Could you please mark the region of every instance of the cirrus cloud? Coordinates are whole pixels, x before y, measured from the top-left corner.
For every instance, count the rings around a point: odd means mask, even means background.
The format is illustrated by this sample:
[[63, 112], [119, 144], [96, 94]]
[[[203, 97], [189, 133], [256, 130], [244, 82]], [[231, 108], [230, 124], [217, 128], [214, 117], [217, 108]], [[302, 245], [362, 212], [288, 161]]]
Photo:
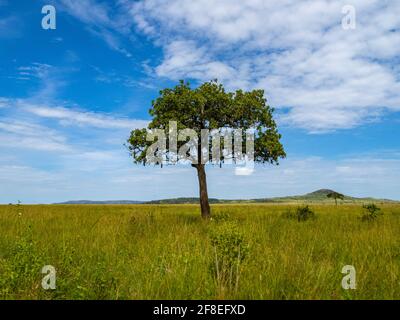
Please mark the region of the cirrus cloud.
[[342, 8], [347, 2], [326, 0], [306, 1], [283, 0], [278, 2], [259, 0], [240, 1], [236, 0], [203, 0], [195, 1], [174, 0], [166, 2], [161, 0], [124, 1], [127, 10], [136, 22], [137, 28], [149, 36], [157, 45], [161, 45], [164, 51], [164, 59], [154, 70], [157, 75], [176, 80], [183, 77], [202, 81], [218, 78], [230, 88], [264, 88], [272, 106], [281, 108], [281, 121], [289, 125], [306, 129], [310, 132], [321, 132], [354, 127], [379, 118], [383, 113], [400, 111], [400, 78], [398, 64], [398, 57], [400, 53], [400, 3], [391, 1], [352, 1], [357, 13], [357, 26], [355, 30], [344, 30], [341, 25]]
[[40, 117], [59, 120], [62, 124], [69, 125], [91, 126], [92, 127], [107, 129], [129, 129], [146, 127], [149, 122], [145, 120], [139, 120], [124, 118], [117, 118], [113, 116], [102, 113], [98, 113], [89, 111], [81, 111], [63, 107], [56, 107], [37, 105], [24, 102], [19, 102], [18, 105], [28, 112]]

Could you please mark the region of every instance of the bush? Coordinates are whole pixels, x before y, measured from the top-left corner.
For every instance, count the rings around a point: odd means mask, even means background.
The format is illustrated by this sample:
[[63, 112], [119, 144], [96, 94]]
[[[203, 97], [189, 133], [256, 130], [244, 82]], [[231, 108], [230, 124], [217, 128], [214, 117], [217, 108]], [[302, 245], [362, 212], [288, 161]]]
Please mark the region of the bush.
[[310, 209], [308, 205], [307, 206], [299, 207], [297, 208], [296, 212], [298, 221], [307, 221], [307, 220], [315, 218], [315, 213]]
[[288, 209], [284, 212], [282, 216], [287, 219], [295, 219], [300, 222], [302, 221], [306, 221], [310, 219], [314, 219], [315, 217], [315, 213], [310, 209], [308, 205], [307, 206], [299, 207], [295, 210], [297, 211], [292, 211], [292, 209]]
[[379, 207], [372, 203], [372, 204], [363, 205], [363, 208], [364, 210], [362, 214], [361, 219], [363, 221], [373, 221], [377, 219], [380, 215], [383, 215], [383, 213], [379, 212], [382, 210]]
[[211, 218], [213, 220], [216, 222], [225, 222], [231, 220], [230, 214], [226, 212], [216, 212], [218, 213], [214, 213]]
[[9, 253], [5, 257], [4, 261], [0, 261], [1, 265], [0, 270], [0, 299], [17, 299], [20, 294], [37, 294], [42, 276], [41, 275], [41, 269], [45, 264], [45, 260], [43, 254], [37, 249], [37, 245], [33, 238], [33, 233], [31, 228], [29, 225], [22, 235], [13, 243]]
[[211, 241], [214, 251], [214, 260], [211, 266], [212, 272], [216, 280], [218, 286], [222, 289], [226, 287], [230, 289], [234, 288], [236, 292], [238, 287], [241, 265], [247, 256], [249, 249], [248, 245], [245, 240], [243, 235], [239, 230], [237, 224], [230, 222], [225, 222], [225, 223], [217, 225], [213, 228], [211, 235]]

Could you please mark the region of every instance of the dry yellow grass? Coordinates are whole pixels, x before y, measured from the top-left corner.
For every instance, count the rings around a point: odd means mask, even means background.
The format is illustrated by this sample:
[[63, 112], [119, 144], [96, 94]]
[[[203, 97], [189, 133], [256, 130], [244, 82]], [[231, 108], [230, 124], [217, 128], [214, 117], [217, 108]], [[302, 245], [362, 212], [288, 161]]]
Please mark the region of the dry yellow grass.
[[[362, 205], [311, 205], [317, 219], [304, 222], [283, 218], [283, 212], [297, 205], [271, 204], [212, 205], [215, 220], [207, 222], [201, 220], [198, 205], [84, 205], [0, 206], [0, 297], [8, 299], [263, 299], [400, 299], [400, 205], [381, 205], [384, 215], [373, 222], [362, 222], [359, 218], [362, 212]], [[225, 226], [228, 231], [233, 224], [248, 247], [248, 254], [239, 266], [235, 289], [219, 283], [214, 274], [215, 252], [211, 242], [211, 236], [218, 226]], [[45, 265], [53, 265], [57, 271], [57, 289], [45, 291], [41, 287], [41, 268]], [[344, 290], [341, 286], [343, 265], [354, 265], [357, 272], [357, 290]]]

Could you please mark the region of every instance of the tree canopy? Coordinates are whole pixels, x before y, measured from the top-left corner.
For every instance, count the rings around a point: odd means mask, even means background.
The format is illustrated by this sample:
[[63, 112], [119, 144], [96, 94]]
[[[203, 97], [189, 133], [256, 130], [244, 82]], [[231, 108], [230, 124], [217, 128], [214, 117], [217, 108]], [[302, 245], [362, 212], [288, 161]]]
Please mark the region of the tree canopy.
[[327, 195], [328, 198], [333, 198], [335, 201], [336, 206], [337, 204], [337, 199], [344, 200], [344, 195], [340, 193], [336, 192], [332, 192], [328, 194]]
[[[254, 129], [254, 161], [263, 163], [267, 162], [278, 164], [278, 159], [287, 156], [280, 141], [281, 136], [278, 132], [273, 116], [274, 109], [267, 105], [263, 90], [255, 90], [247, 92], [242, 90], [237, 90], [233, 92], [226, 92], [223, 85], [214, 80], [203, 84], [197, 88], [192, 89], [189, 83], [182, 81], [172, 89], [168, 88], [160, 91], [159, 97], [152, 102], [152, 107], [149, 112], [152, 117], [147, 129], [137, 129], [132, 131], [127, 144], [135, 163], [147, 164], [146, 155], [148, 147], [154, 143], [146, 139], [148, 132], [154, 129], [162, 129], [169, 132], [169, 121], [176, 121], [178, 130], [189, 128], [195, 130], [199, 138], [201, 129], [217, 130], [221, 131], [228, 128], [233, 129], [239, 128], [245, 130]], [[178, 141], [178, 150], [183, 144], [187, 141]], [[220, 161], [224, 162], [224, 155], [221, 153]], [[166, 158], [169, 155], [167, 149]]]
[[[175, 163], [182, 159], [187, 159], [187, 154], [194, 150], [196, 154], [197, 162], [192, 157], [191, 165], [197, 169], [200, 191], [200, 202], [203, 217], [210, 217], [205, 169], [205, 164], [209, 162], [211, 153], [213, 162], [220, 165], [227, 160], [236, 161], [235, 152], [231, 153], [218, 152], [215, 158], [213, 143], [215, 136], [219, 139], [230, 130], [235, 130], [242, 136], [238, 139], [233, 139], [236, 148], [239, 139], [240, 155], [251, 139], [251, 160], [255, 162], [264, 163], [278, 164], [279, 159], [286, 156], [284, 149], [280, 141], [281, 136], [278, 132], [277, 126], [273, 118], [274, 109], [269, 106], [262, 90], [254, 90], [250, 91], [238, 90], [231, 92], [227, 92], [222, 84], [215, 80], [204, 83], [196, 88], [191, 88], [189, 83], [182, 80], [175, 87], [161, 90], [158, 98], [152, 101], [152, 106], [149, 111], [152, 119], [147, 128], [133, 130], [128, 140], [128, 147], [135, 163], [144, 165], [170, 163]], [[155, 149], [159, 156], [149, 159], [148, 154], [153, 152], [154, 140], [164, 139], [159, 136], [158, 131], [166, 132], [169, 136], [168, 144], [163, 142], [163, 150]], [[179, 135], [175, 142], [171, 142], [171, 135]], [[222, 143], [232, 145], [232, 137]], [[209, 130], [210, 134], [203, 135], [204, 130]], [[186, 146], [183, 153], [177, 151]], [[207, 143], [203, 144], [205, 138]]]

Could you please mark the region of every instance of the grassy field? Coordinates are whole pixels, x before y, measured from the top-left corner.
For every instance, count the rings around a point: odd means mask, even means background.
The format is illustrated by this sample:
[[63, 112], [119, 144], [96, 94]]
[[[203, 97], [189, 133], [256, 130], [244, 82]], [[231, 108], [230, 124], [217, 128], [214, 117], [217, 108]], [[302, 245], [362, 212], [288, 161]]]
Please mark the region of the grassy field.
[[[362, 221], [360, 217], [363, 210], [360, 205], [311, 205], [316, 217], [307, 221], [287, 218], [288, 210], [295, 210], [297, 205], [269, 204], [212, 205], [214, 216], [212, 221], [201, 221], [198, 205], [80, 205], [0, 206], [0, 298], [5, 299], [400, 299], [400, 205], [380, 205], [383, 215], [373, 221]], [[41, 286], [41, 270], [44, 265], [53, 265], [57, 271], [57, 290], [43, 290]], [[343, 276], [341, 272], [343, 265], [353, 265], [357, 272], [357, 290], [345, 290], [340, 286]]]

